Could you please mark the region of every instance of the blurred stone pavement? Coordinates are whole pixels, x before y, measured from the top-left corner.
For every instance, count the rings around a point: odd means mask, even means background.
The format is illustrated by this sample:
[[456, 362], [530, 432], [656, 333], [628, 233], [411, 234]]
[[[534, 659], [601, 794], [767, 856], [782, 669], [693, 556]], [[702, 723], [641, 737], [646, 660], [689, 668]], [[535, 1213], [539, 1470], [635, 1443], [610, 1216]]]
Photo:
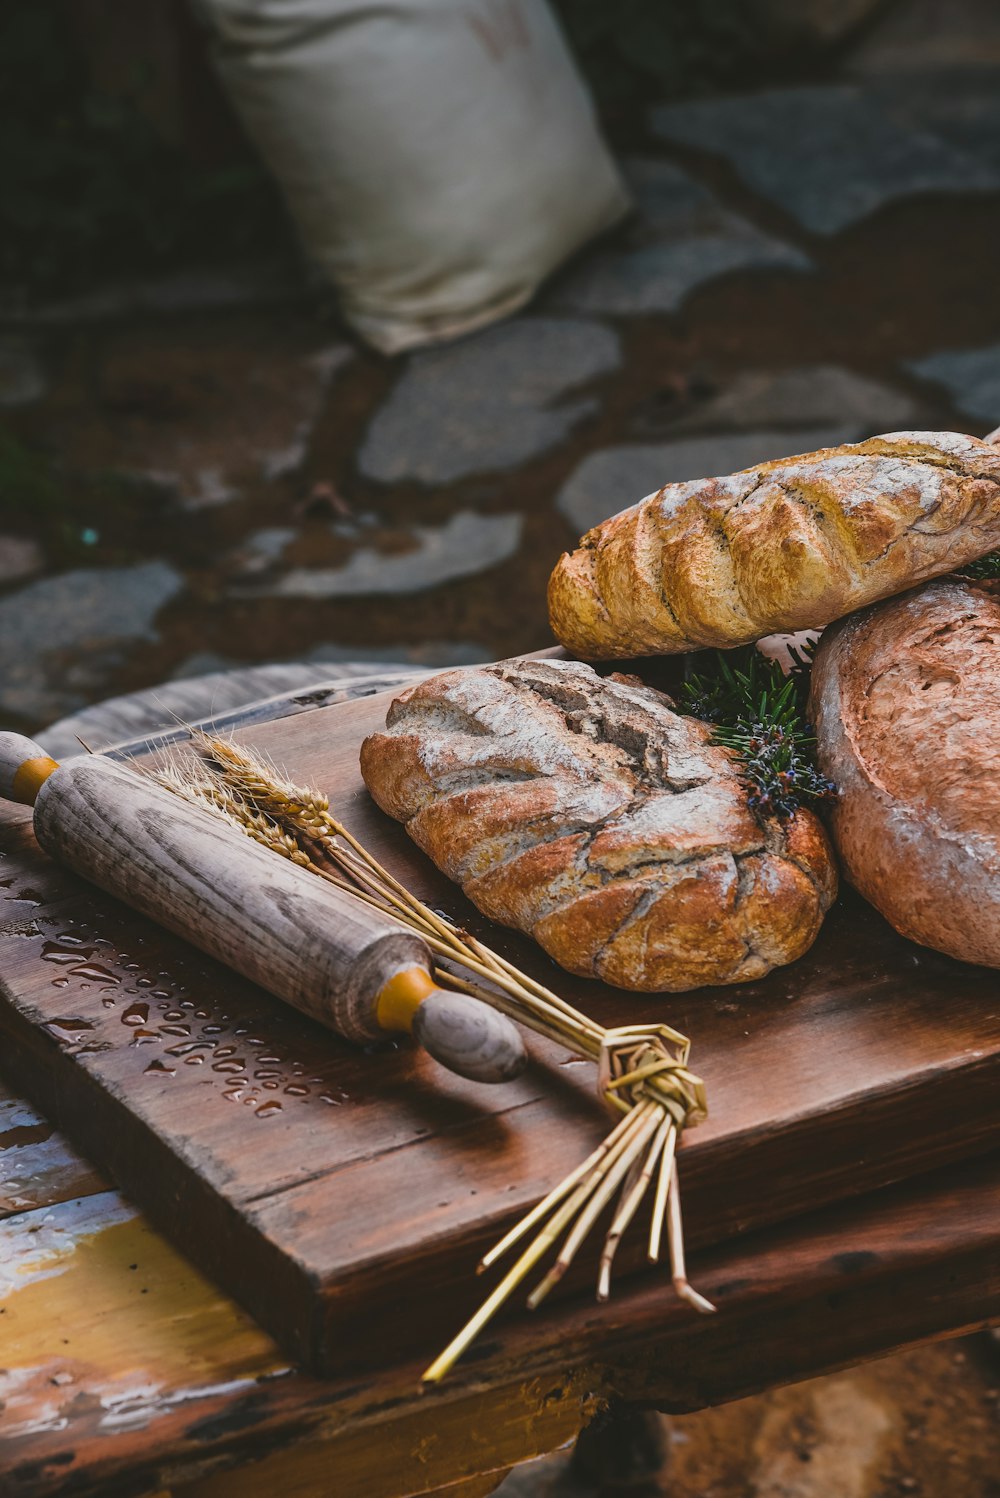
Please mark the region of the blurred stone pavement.
[[[496, 1498], [756, 1498], [995, 1498], [1000, 1491], [1000, 1364], [983, 1337], [944, 1343], [688, 1416], [667, 1418], [652, 1414], [626, 1417], [625, 1441], [594, 1451], [585, 1437], [577, 1452], [563, 1451], [516, 1468], [495, 1491]], [[629, 1430], [639, 1419], [646, 1429]]]
[[558, 554], [589, 526], [669, 480], [736, 470], [757, 461], [890, 429], [955, 427], [981, 434], [1000, 422], [1000, 303], [996, 274], [1000, 216], [1000, 10], [981, 0], [913, 0], [866, 34], [831, 81], [657, 106], [625, 164], [638, 209], [632, 222], [568, 265], [521, 316], [462, 341], [391, 362], [352, 345], [307, 292], [297, 266], [245, 265], [152, 283], [103, 286], [84, 298], [0, 316], [0, 723], [30, 730], [103, 697], [177, 677], [285, 660], [317, 668], [348, 660], [446, 665], [520, 652], [546, 644], [545, 579]]

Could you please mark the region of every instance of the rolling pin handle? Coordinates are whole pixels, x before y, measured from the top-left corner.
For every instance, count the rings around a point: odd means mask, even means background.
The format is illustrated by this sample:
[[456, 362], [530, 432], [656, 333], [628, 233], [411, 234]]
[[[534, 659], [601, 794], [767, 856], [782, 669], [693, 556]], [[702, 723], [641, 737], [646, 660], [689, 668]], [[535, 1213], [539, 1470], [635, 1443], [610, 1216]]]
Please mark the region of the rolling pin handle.
[[527, 1058], [521, 1034], [510, 1020], [481, 1001], [464, 994], [438, 988], [425, 968], [414, 966], [397, 972], [383, 987], [376, 1004], [376, 1018], [382, 1030], [410, 1032], [418, 1044], [446, 1068], [469, 1079], [489, 1083], [509, 1082], [523, 1071]]
[[34, 806], [34, 831], [42, 848], [77, 872], [349, 1039], [368, 1041], [384, 1031], [407, 1031], [442, 1065], [470, 1079], [498, 1083], [518, 1075], [527, 1060], [521, 1035], [511, 1021], [481, 1001], [436, 987], [430, 972], [431, 954], [423, 939], [239, 836], [198, 808], [99, 754], [76, 759], [61, 769], [38, 745], [18, 734], [0, 732], [0, 797]]
[[486, 1083], [501, 1083], [515, 1079], [525, 1068], [527, 1057], [521, 1036], [512, 1021], [486, 1004], [470, 996], [436, 988], [421, 1004], [414, 1018], [412, 1032], [415, 1040], [445, 1067], [471, 1080]]
[[0, 799], [30, 806], [34, 804], [40, 787], [58, 765], [37, 743], [15, 732], [0, 732]]

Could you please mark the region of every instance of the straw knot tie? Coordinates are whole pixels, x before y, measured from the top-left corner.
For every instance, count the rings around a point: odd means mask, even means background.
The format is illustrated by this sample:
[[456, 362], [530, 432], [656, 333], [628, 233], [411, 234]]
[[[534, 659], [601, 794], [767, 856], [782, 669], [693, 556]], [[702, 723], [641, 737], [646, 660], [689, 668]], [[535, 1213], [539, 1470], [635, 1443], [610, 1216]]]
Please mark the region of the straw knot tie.
[[205, 784], [202, 774], [169, 776], [164, 783], [229, 820], [249, 836], [355, 896], [360, 903], [390, 916], [425, 939], [448, 986], [477, 996], [553, 1041], [599, 1062], [599, 1094], [617, 1120], [605, 1139], [483, 1257], [480, 1268], [487, 1268], [531, 1232], [531, 1241], [477, 1312], [423, 1375], [427, 1382], [441, 1379], [519, 1284], [561, 1238], [558, 1257], [528, 1297], [534, 1309], [562, 1277], [617, 1191], [620, 1197], [601, 1253], [597, 1298], [609, 1297], [612, 1264], [620, 1242], [650, 1188], [654, 1197], [648, 1243], [648, 1260], [659, 1263], [664, 1234], [669, 1252], [671, 1281], [679, 1298], [701, 1313], [714, 1309], [687, 1281], [676, 1153], [684, 1128], [707, 1117], [704, 1084], [688, 1068], [689, 1040], [666, 1025], [632, 1025], [606, 1030], [449, 920], [429, 908], [382, 866], [331, 812], [326, 795], [297, 786], [227, 740], [196, 733], [194, 737], [213, 773]]
[[703, 1081], [687, 1068], [691, 1041], [665, 1024], [607, 1029], [603, 1034], [599, 1059], [598, 1092], [610, 1110], [626, 1113], [642, 1102], [656, 1102], [669, 1112], [678, 1130], [701, 1121], [708, 1115]]

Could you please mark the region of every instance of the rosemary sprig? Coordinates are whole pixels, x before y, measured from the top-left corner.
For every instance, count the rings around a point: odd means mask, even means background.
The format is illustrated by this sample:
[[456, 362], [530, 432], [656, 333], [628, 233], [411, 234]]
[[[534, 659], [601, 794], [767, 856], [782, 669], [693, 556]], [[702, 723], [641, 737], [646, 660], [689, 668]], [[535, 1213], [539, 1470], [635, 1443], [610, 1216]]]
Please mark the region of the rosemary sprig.
[[701, 672], [690, 671], [680, 689], [679, 704], [685, 712], [715, 723], [713, 741], [739, 753], [740, 772], [748, 787], [750, 807], [761, 815], [787, 820], [801, 806], [833, 799], [836, 786], [819, 770], [815, 760], [815, 737], [805, 715], [810, 659], [807, 647], [796, 647], [800, 663], [786, 678], [779, 665], [751, 647], [726, 652], [714, 651], [709, 666]]
[[610, 1109], [621, 1115], [605, 1141], [485, 1255], [479, 1268], [486, 1269], [526, 1237], [527, 1245], [481, 1308], [426, 1371], [424, 1381], [441, 1380], [482, 1329], [546, 1253], [562, 1240], [555, 1262], [527, 1298], [534, 1309], [560, 1279], [617, 1191], [619, 1197], [601, 1255], [597, 1298], [609, 1297], [611, 1265], [621, 1239], [654, 1181], [652, 1218], [648, 1231], [648, 1259], [657, 1263], [664, 1234], [668, 1245], [671, 1277], [676, 1294], [698, 1311], [709, 1312], [715, 1308], [688, 1284], [675, 1152], [682, 1130], [708, 1116], [703, 1083], [688, 1067], [689, 1041], [663, 1024], [605, 1029], [410, 893], [331, 814], [327, 798], [313, 789], [298, 787], [227, 740], [197, 734], [195, 741], [206, 759], [175, 766], [158, 776], [162, 784], [224, 818], [260, 843], [330, 881], [423, 936], [435, 957], [438, 975], [447, 985], [478, 997], [543, 1036], [598, 1063], [600, 1093]]

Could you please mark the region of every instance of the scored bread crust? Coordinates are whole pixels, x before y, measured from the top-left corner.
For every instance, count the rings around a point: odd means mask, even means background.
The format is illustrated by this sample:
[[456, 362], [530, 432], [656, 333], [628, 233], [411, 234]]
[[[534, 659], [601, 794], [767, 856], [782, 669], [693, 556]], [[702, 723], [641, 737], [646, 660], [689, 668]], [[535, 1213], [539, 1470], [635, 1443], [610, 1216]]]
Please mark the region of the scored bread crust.
[[836, 892], [836, 872], [822, 825], [805, 810], [786, 823], [753, 816], [731, 752], [710, 742], [712, 725], [672, 712], [668, 699], [632, 678], [604, 680], [580, 662], [515, 660], [443, 673], [408, 689], [389, 708], [386, 730], [369, 735], [361, 749], [361, 771], [373, 797], [488, 917], [531, 934], [564, 969], [628, 989], [673, 991], [756, 979], [808, 949]]
[[832, 831], [846, 876], [903, 936], [962, 960], [1000, 968], [1000, 625], [997, 585], [948, 577], [846, 619], [823, 635], [812, 672], [811, 703], [821, 767], [838, 784], [839, 794], [832, 813]]
[[593, 659], [679, 652], [704, 647], [727, 648], [772, 634], [821, 627], [851, 611], [960, 566], [1000, 546], [1000, 447], [959, 434], [901, 432], [756, 466], [730, 476], [671, 484], [588, 532], [575, 551], [562, 555], [549, 582], [549, 614], [554, 635], [574, 654]]

